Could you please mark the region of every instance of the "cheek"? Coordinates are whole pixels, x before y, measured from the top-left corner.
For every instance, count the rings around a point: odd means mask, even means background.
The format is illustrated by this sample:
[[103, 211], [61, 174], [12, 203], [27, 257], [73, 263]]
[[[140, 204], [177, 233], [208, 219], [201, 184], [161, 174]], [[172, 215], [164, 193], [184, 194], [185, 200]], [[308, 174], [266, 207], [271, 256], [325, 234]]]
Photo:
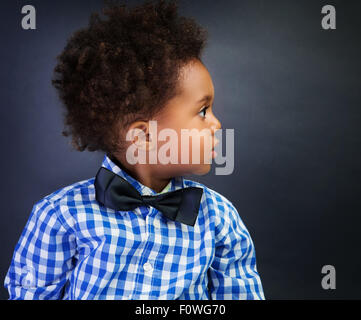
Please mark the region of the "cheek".
[[[169, 119], [169, 121], [163, 121], [160, 126], [158, 123], [158, 133], [163, 129], [171, 129], [175, 131], [176, 135], [177, 142], [177, 146], [172, 143], [172, 147], [178, 149], [178, 163], [181, 163], [182, 156], [189, 159], [190, 164], [193, 160], [191, 159], [197, 159], [197, 153], [199, 156], [200, 162], [203, 163], [205, 158], [210, 154], [211, 154], [212, 144], [211, 132], [202, 132], [203, 129], [206, 129], [206, 123], [200, 122], [196, 119], [191, 119], [187, 122], [182, 121], [185, 119], [180, 117], [179, 115], [179, 119]], [[182, 134], [182, 130], [189, 130], [190, 137], [186, 134]], [[165, 142], [158, 141], [158, 150]]]
[[[193, 162], [197, 161], [198, 158], [201, 165], [205, 162], [205, 159], [211, 157], [212, 141], [211, 136], [210, 138], [207, 134], [206, 136], [198, 133], [199, 134], [193, 134], [189, 140], [188, 146], [188, 149], [185, 143], [183, 146], [180, 146], [180, 149], [184, 149], [179, 151], [184, 153], [188, 150], [189, 160], [189, 162]], [[193, 163], [196, 164], [198, 163]]]

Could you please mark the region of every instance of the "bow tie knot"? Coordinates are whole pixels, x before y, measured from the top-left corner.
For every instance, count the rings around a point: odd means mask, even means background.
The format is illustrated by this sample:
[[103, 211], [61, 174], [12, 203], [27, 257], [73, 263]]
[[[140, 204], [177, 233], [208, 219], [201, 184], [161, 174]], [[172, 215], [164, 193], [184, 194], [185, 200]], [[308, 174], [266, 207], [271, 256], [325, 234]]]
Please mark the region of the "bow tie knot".
[[203, 188], [193, 187], [189, 187], [165, 193], [154, 195], [142, 195], [126, 180], [106, 168], [101, 167], [96, 175], [95, 182], [96, 197], [97, 201], [106, 207], [119, 211], [130, 211], [142, 205], [151, 206], [163, 213], [168, 219], [186, 224], [193, 227], [197, 218], [201, 199], [203, 192]]

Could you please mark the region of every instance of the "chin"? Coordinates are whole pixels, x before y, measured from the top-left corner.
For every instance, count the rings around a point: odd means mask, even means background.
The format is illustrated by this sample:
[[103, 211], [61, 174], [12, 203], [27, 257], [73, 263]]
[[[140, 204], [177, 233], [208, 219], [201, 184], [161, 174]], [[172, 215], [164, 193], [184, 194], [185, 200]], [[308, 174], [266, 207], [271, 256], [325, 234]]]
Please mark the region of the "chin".
[[204, 175], [208, 173], [211, 169], [211, 164], [205, 164], [200, 166], [194, 169], [192, 173], [196, 175]]

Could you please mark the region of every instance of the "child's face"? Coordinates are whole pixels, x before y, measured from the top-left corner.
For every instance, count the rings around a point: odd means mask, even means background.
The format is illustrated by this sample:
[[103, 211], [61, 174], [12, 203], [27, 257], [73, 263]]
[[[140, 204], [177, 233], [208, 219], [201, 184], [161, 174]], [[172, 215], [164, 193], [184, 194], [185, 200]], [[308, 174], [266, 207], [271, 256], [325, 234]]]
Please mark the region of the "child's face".
[[[208, 173], [211, 167], [212, 153], [212, 149], [218, 142], [214, 136], [214, 131], [221, 128], [221, 123], [215, 116], [212, 109], [214, 98], [214, 88], [211, 77], [207, 69], [199, 60], [188, 64], [183, 70], [183, 75], [180, 81], [182, 90], [181, 94], [172, 99], [162, 111], [162, 112], [153, 119], [157, 121], [157, 128], [159, 133], [162, 129], [171, 128], [177, 132], [178, 142], [178, 164], [157, 165], [156, 171], [162, 171], [163, 175], [174, 176], [178, 175], [193, 174], [201, 175]], [[186, 152], [185, 147], [181, 142], [181, 129], [196, 129], [189, 140], [189, 146], [188, 150], [189, 158], [189, 164], [185, 164], [180, 156]], [[192, 149], [192, 144], [195, 148], [195, 152], [199, 153], [199, 159], [198, 163], [192, 163], [194, 159], [194, 153]], [[158, 142], [158, 150], [166, 142]], [[198, 138], [200, 143], [196, 143], [197, 139], [193, 139], [193, 137]], [[201, 100], [208, 96], [210, 100]], [[206, 134], [200, 134], [203, 129]], [[208, 163], [205, 162], [208, 157]], [[209, 107], [205, 110], [208, 105]]]
[[[125, 165], [129, 170], [141, 171], [136, 176], [144, 177], [145, 173], [152, 177], [165, 180], [172, 177], [192, 174], [201, 175], [208, 173], [210, 171], [212, 158], [212, 150], [218, 142], [214, 135], [215, 131], [221, 128], [221, 124], [214, 114], [212, 109], [214, 98], [214, 88], [210, 74], [204, 65], [199, 60], [194, 60], [182, 69], [182, 74], [179, 84], [182, 92], [169, 101], [163, 110], [150, 120], [156, 121], [156, 138], [153, 135], [150, 122], [138, 121], [134, 123], [128, 128], [128, 132], [133, 129], [137, 129], [150, 134], [148, 143], [143, 137], [143, 141], [138, 146], [139, 140], [137, 143], [137, 148], [147, 159], [147, 163], [143, 164], [139, 163], [131, 166]], [[158, 159], [161, 157], [162, 151], [167, 150], [166, 155], [169, 159], [171, 153], [169, 148], [175, 148], [178, 158], [176, 162], [164, 164]], [[175, 138], [165, 134], [167, 138], [165, 141], [158, 139], [160, 133], [165, 130], [175, 132]], [[182, 130], [188, 130], [191, 136], [184, 139], [189, 141], [188, 146], [183, 143]], [[152, 163], [149, 159], [149, 153], [156, 154], [156, 164]], [[184, 157], [188, 150], [188, 155], [185, 162]], [[120, 159], [124, 160], [124, 153]], [[135, 143], [136, 139], [128, 144]], [[125, 163], [130, 162], [126, 158]]]

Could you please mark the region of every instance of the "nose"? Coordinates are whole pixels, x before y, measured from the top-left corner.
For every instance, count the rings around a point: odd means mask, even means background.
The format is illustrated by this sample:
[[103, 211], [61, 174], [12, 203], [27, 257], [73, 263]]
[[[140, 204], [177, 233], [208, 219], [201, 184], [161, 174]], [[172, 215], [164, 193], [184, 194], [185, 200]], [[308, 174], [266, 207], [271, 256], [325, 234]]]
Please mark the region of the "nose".
[[212, 113], [213, 118], [212, 119], [212, 123], [211, 127], [213, 132], [215, 132], [217, 130], [221, 129], [221, 124], [217, 117], [213, 114]]

